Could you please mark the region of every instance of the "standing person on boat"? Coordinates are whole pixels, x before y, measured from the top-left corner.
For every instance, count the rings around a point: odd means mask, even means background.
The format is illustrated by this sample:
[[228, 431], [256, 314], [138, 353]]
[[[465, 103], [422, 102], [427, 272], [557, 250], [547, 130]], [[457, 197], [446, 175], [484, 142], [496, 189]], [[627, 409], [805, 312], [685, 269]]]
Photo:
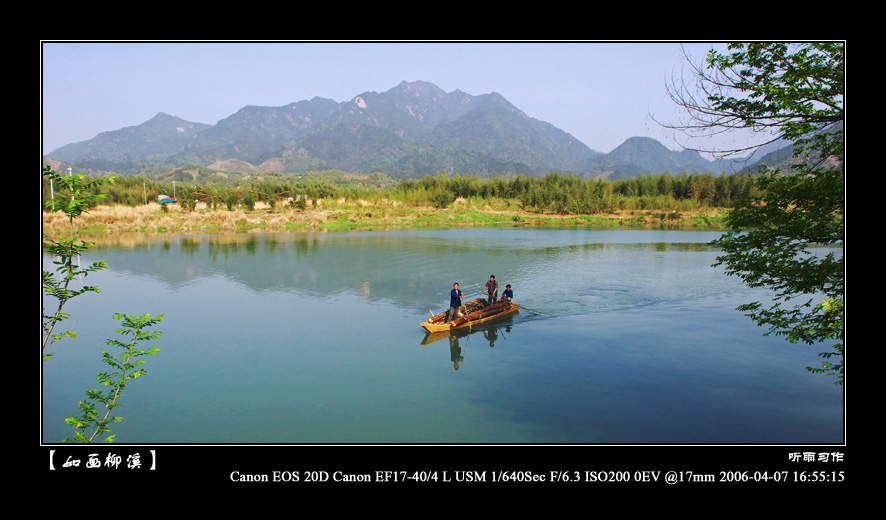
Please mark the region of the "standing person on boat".
[[451, 322], [458, 315], [458, 309], [461, 305], [461, 299], [463, 295], [462, 291], [458, 290], [458, 283], [454, 283], [450, 295], [450, 306], [446, 321], [447, 324]]
[[505, 290], [502, 294], [502, 300], [509, 302], [513, 301], [513, 292], [510, 284], [507, 284]]
[[497, 291], [498, 286], [494, 275], [491, 275], [489, 281], [485, 284], [484, 289], [484, 293], [488, 295], [488, 303], [491, 304], [496, 302], [498, 296]]

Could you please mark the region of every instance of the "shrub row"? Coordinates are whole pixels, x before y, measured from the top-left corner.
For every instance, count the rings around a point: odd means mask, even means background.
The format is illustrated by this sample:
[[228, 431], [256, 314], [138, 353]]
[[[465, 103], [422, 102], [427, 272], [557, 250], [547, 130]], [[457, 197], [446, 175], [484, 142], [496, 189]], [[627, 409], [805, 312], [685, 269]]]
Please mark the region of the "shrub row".
[[[658, 175], [616, 180], [584, 179], [578, 176], [552, 172], [540, 178], [524, 176], [480, 178], [472, 176], [428, 176], [414, 180], [402, 180], [395, 187], [383, 188], [336, 184], [315, 180], [299, 182], [296, 178], [276, 178], [238, 188], [216, 185], [205, 186], [169, 185], [137, 176], [115, 178], [116, 182], [103, 184], [100, 188], [105, 203], [134, 206], [157, 201], [158, 195], [174, 195], [184, 207], [193, 209], [195, 201], [205, 202], [212, 209], [230, 209], [241, 205], [251, 209], [258, 200], [273, 206], [290, 203], [294, 206], [304, 208], [305, 202], [326, 199], [364, 200], [371, 204], [383, 199], [395, 200], [408, 206], [426, 206], [447, 207], [458, 198], [515, 201], [524, 209], [531, 211], [577, 214], [589, 214], [613, 210], [672, 210], [683, 211], [706, 207], [728, 207], [739, 200], [756, 194], [753, 178], [736, 174], [716, 176], [709, 174]], [[44, 180], [43, 200], [48, 200], [51, 194], [49, 184]], [[53, 197], [65, 197], [64, 193], [54, 192]]]

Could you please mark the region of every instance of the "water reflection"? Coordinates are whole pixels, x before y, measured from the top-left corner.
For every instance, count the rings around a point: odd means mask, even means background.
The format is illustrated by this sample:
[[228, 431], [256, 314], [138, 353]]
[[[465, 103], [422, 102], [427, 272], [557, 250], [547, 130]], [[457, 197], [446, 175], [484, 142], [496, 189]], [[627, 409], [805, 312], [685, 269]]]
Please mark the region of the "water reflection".
[[[55, 442], [70, 435], [65, 420], [103, 366], [94, 351], [116, 325], [110, 317], [116, 312], [165, 314], [160, 355], [150, 361], [150, 374], [128, 392], [126, 420], [113, 429], [126, 442], [210, 443], [513, 442], [793, 442], [841, 439], [842, 402], [830, 379], [811, 377], [802, 369], [817, 362], [816, 351], [791, 349], [781, 338], [767, 338], [734, 308], [753, 299], [741, 282], [711, 267], [717, 253], [708, 244], [718, 233], [527, 229], [461, 229], [373, 233], [208, 236], [97, 245], [83, 261], [106, 260], [110, 268], [96, 276], [101, 296], [79, 299], [73, 311], [79, 336], [52, 363], [43, 365], [44, 440]], [[512, 283], [520, 314], [438, 335], [426, 334], [418, 324], [448, 305], [452, 282], [459, 282], [467, 301], [478, 297], [492, 273], [502, 286]]]
[[[660, 279], [673, 276], [673, 262], [682, 262], [687, 255], [712, 250], [708, 243], [716, 234], [676, 234], [673, 242], [662, 242], [665, 231], [655, 234], [631, 233], [629, 243], [624, 242], [625, 233], [536, 231], [482, 230], [324, 234], [256, 234], [167, 238], [153, 241], [104, 241], [89, 252], [96, 259], [105, 259], [114, 271], [135, 277], [147, 276], [175, 289], [188, 286], [203, 279], [219, 276], [257, 292], [273, 291], [294, 292], [307, 296], [327, 298], [348, 292], [373, 302], [391, 302], [420, 313], [445, 304], [451, 283], [458, 281], [467, 298], [479, 296], [490, 273], [495, 273], [501, 285], [512, 282], [518, 295], [532, 295], [531, 304], [541, 306], [540, 296], [563, 294], [554, 309], [544, 309], [560, 315], [580, 313], [603, 304], [620, 308], [666, 300], [675, 290], [663, 286]], [[652, 255], [663, 255], [653, 271], [639, 272], [632, 270], [633, 258], [644, 259]], [[693, 290], [704, 293], [713, 292], [700, 285]], [[695, 273], [692, 267], [677, 272]], [[707, 270], [710, 264], [697, 266]]]
[[461, 348], [460, 348], [458, 336], [454, 334], [450, 334], [449, 338], [450, 356], [453, 363], [453, 368], [458, 371], [459, 367], [459, 363], [464, 361], [464, 357]]
[[459, 370], [466, 358], [469, 344], [472, 348], [488, 346], [495, 349], [496, 343], [500, 344], [508, 339], [515, 327], [513, 314], [498, 319], [493, 322], [474, 327], [455, 329], [449, 331], [433, 332], [426, 332], [420, 344], [424, 346], [431, 346], [431, 348], [437, 348], [448, 343], [450, 352], [450, 362], [455, 370]]

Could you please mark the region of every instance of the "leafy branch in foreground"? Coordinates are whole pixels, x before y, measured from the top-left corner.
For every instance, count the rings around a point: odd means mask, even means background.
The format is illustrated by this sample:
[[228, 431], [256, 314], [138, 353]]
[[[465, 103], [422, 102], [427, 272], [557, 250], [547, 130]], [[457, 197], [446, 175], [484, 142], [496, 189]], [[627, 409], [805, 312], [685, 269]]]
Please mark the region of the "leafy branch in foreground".
[[[95, 262], [84, 268], [79, 265], [80, 256], [93, 244], [75, 237], [73, 220], [83, 213], [95, 199], [102, 198], [102, 195], [87, 194], [86, 191], [107, 182], [113, 182], [113, 177], [89, 181], [81, 174], [74, 176], [59, 176], [47, 165], [41, 173], [62, 191], [70, 192], [70, 200], [63, 198], [46, 201], [45, 206], [48, 210], [64, 212], [68, 217], [71, 227], [70, 236], [57, 241], [49, 239], [44, 232], [43, 237], [43, 250], [57, 259], [53, 262], [56, 266], [55, 272], [42, 270], [42, 287], [44, 295], [54, 297], [59, 303], [54, 311], [42, 313], [42, 323], [43, 333], [41, 351], [45, 351], [46, 346], [64, 337], [75, 337], [76, 333], [70, 330], [53, 335], [54, 327], [69, 316], [63, 309], [66, 303], [76, 296], [88, 292], [99, 292], [98, 287], [85, 285], [78, 290], [71, 289], [72, 282], [91, 273], [108, 268], [104, 260]], [[44, 360], [50, 359], [52, 355], [44, 352], [42, 356]]]
[[[141, 357], [159, 354], [159, 347], [144, 349], [136, 348], [140, 342], [157, 340], [162, 336], [162, 332], [146, 330], [165, 319], [163, 315], [152, 318], [150, 314], [139, 316], [130, 316], [123, 314], [116, 314], [114, 318], [122, 321], [122, 326], [116, 331], [123, 336], [132, 335], [132, 340], [128, 343], [111, 339], [107, 340], [107, 345], [121, 348], [125, 350], [119, 357], [115, 357], [106, 351], [102, 352], [103, 362], [112, 367], [113, 371], [100, 373], [97, 377], [98, 382], [103, 386], [111, 388], [107, 391], [95, 390], [86, 391], [87, 399], [79, 402], [80, 417], [70, 416], [65, 422], [75, 428], [74, 436], [63, 441], [71, 443], [90, 443], [98, 437], [110, 431], [110, 423], [122, 421], [121, 416], [111, 416], [112, 410], [118, 406], [118, 401], [129, 381], [143, 376], [147, 373], [143, 366], [145, 362]], [[102, 442], [113, 442], [114, 435], [109, 435]], [[99, 408], [102, 404], [106, 410], [102, 416]]]
[[[84, 285], [78, 289], [71, 289], [71, 283], [78, 278], [108, 267], [104, 260], [96, 262], [84, 268], [75, 265], [75, 259], [78, 259], [82, 251], [88, 248], [92, 244], [76, 239], [63, 239], [57, 242], [44, 242], [44, 251], [57, 258], [53, 263], [58, 266], [54, 273], [49, 271], [42, 271], [42, 285], [44, 294], [55, 298], [58, 302], [57, 308], [50, 314], [42, 313], [43, 327], [42, 349], [45, 350], [47, 344], [53, 343], [64, 337], [76, 337], [76, 332], [69, 330], [58, 334], [52, 335], [54, 327], [69, 316], [63, 309], [64, 305], [74, 297], [87, 292], [100, 292], [98, 288], [94, 286]], [[49, 360], [53, 354], [43, 353], [44, 360]]]
[[53, 196], [51, 200], [45, 201], [44, 207], [51, 211], [61, 211], [67, 215], [71, 226], [71, 235], [74, 236], [74, 219], [82, 214], [99, 199], [105, 199], [105, 195], [93, 192], [104, 183], [113, 183], [116, 179], [112, 176], [101, 178], [89, 179], [83, 174], [65, 176], [59, 175], [48, 166], [43, 166], [42, 175], [48, 178], [55, 188], [56, 184], [60, 192], [70, 194], [70, 199], [61, 197], [57, 199]]

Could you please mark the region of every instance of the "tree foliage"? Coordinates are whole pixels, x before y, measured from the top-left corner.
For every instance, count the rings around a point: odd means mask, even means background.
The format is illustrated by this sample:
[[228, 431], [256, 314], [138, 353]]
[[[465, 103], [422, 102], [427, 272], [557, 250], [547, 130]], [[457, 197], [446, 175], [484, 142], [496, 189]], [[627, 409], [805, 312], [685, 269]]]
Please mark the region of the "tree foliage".
[[702, 150], [721, 155], [732, 155], [783, 139], [803, 146], [810, 140], [827, 140], [831, 143], [820, 142], [814, 145], [826, 156], [841, 154], [828, 148], [842, 142], [842, 132], [837, 140], [818, 137], [823, 129], [843, 121], [844, 77], [844, 45], [840, 43], [811, 43], [798, 45], [785, 43], [753, 43], [749, 44], [729, 44], [727, 53], [709, 52], [703, 66], [687, 60], [690, 67], [690, 80], [680, 78], [671, 80], [667, 89], [672, 100], [684, 110], [685, 119], [665, 126], [685, 132], [689, 136], [710, 136], [739, 130], [768, 135], [764, 143], [730, 149]]
[[791, 342], [819, 343], [833, 341], [833, 352], [822, 352], [823, 366], [809, 371], [836, 374], [841, 385], [843, 380], [844, 326], [844, 255], [815, 253], [815, 245], [844, 246], [844, 45], [840, 43], [813, 43], [797, 45], [782, 43], [730, 44], [727, 53], [711, 51], [707, 57], [707, 69], [695, 68], [701, 96], [688, 96], [685, 89], [671, 89], [672, 95], [691, 115], [690, 131], [744, 129], [770, 132], [774, 139], [786, 139], [795, 143], [793, 172], [763, 168], [756, 182], [761, 195], [738, 202], [726, 220], [731, 230], [715, 242], [724, 249], [716, 264], [725, 266], [727, 274], [740, 277], [750, 287], [766, 287], [774, 292], [772, 303], [753, 302], [738, 307], [759, 325], [769, 327], [769, 333], [785, 336]]
[[615, 180], [583, 179], [579, 176], [551, 172], [540, 178], [523, 176], [480, 178], [469, 176], [427, 176], [417, 180], [403, 180], [396, 190], [405, 202], [415, 205], [449, 203], [456, 198], [498, 198], [518, 201], [524, 209], [538, 213], [547, 212], [565, 214], [592, 214], [606, 211], [629, 210], [687, 210], [705, 207], [728, 207], [741, 198], [754, 194], [754, 180], [750, 177], [736, 174], [715, 176], [710, 174], [690, 174], [672, 175], [666, 172], [657, 175]]

